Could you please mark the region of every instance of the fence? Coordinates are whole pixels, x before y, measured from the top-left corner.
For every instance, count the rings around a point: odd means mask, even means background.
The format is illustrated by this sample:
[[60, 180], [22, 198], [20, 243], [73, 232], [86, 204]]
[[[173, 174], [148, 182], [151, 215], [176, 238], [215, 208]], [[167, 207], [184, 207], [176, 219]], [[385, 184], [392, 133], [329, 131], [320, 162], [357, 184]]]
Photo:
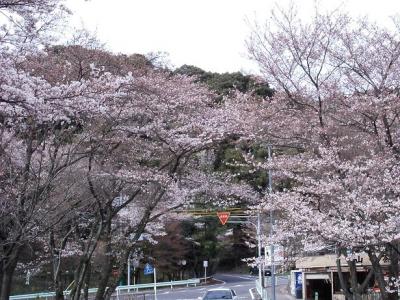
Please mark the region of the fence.
[[[113, 300], [153, 300], [155, 295], [151, 292], [145, 293], [137, 293], [141, 289], [154, 289], [154, 283], [150, 283], [148, 284], [139, 284], [127, 286], [118, 286], [115, 292], [112, 297]], [[44, 292], [40, 293], [19, 295], [10, 296], [9, 300], [35, 299], [40, 299], [51, 300], [55, 298], [55, 292]], [[171, 289], [175, 286], [187, 286], [192, 285], [196, 286], [200, 283], [200, 279], [190, 279], [188, 280], [175, 281], [165, 282], [157, 282], [156, 286], [157, 288], [164, 287], [170, 287]], [[96, 292], [97, 292], [97, 288], [88, 289], [89, 299], [93, 299]], [[68, 299], [70, 291], [64, 291], [65, 298]]]
[[380, 292], [371, 292], [367, 294], [361, 296], [362, 300], [379, 300], [381, 299], [381, 295]]
[[128, 293], [126, 294], [118, 295], [114, 295], [110, 298], [113, 300], [155, 300], [154, 293]]

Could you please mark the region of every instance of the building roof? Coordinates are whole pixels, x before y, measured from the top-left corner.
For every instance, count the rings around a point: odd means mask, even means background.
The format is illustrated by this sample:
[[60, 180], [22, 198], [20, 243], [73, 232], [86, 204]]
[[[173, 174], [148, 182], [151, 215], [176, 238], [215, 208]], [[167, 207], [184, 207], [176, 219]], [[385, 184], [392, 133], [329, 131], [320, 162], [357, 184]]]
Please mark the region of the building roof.
[[[302, 269], [319, 268], [336, 268], [336, 262], [337, 256], [334, 254], [328, 254], [324, 255], [314, 256], [310, 256], [299, 258], [296, 262], [296, 268]], [[358, 260], [357, 266], [371, 266], [371, 263], [369, 259], [367, 254], [363, 252], [356, 256]], [[340, 256], [342, 267], [347, 267], [347, 262], [344, 256]], [[381, 261], [382, 264], [386, 264], [385, 262]]]

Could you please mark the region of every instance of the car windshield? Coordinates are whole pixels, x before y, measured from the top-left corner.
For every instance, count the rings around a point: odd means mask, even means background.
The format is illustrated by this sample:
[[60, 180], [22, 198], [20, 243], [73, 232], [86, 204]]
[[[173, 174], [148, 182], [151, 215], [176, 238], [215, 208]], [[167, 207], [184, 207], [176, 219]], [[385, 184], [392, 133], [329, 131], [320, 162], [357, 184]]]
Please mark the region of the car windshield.
[[204, 300], [215, 299], [232, 299], [232, 296], [230, 291], [219, 290], [217, 291], [210, 291], [205, 295]]

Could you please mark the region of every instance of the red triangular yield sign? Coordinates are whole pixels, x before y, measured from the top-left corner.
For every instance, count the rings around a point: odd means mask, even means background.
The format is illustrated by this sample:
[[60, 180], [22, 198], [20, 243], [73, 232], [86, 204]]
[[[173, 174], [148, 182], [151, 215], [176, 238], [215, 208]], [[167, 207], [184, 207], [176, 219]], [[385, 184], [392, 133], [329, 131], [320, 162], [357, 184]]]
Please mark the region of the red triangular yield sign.
[[225, 225], [227, 222], [229, 218], [230, 214], [230, 212], [217, 212], [217, 214], [222, 225]]

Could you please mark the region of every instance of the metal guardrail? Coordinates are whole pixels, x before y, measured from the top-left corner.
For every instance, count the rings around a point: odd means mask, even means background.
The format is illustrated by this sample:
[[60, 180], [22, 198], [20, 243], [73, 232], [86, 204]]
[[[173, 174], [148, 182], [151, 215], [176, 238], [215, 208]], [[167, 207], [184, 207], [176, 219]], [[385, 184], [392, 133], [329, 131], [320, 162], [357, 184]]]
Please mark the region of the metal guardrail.
[[9, 298], [10, 300], [23, 299], [31, 299], [44, 298], [46, 299], [55, 297], [55, 293], [54, 292], [50, 292], [46, 293], [42, 292], [44, 293], [29, 294], [19, 295], [10, 296]]
[[[183, 280], [177, 281], [161, 282], [157, 282], [156, 284], [157, 288], [160, 287], [169, 287], [173, 288], [173, 286], [186, 285], [186, 286], [193, 285], [195, 286], [200, 283], [200, 279], [195, 279]], [[117, 295], [119, 292], [126, 291], [144, 289], [149, 289], [154, 288], [154, 283], [150, 283], [148, 284], [139, 284], [127, 286], [128, 285], [122, 286], [118, 286], [116, 289]]]
[[263, 289], [261, 285], [261, 281], [260, 283], [259, 279], [256, 279], [256, 289], [260, 296], [261, 295], [263, 294]]
[[[55, 297], [56, 293], [54, 292], [39, 292], [41, 293], [28, 294], [18, 295], [14, 295], [9, 297], [10, 300], [29, 299], [51, 299]], [[97, 292], [97, 288], [93, 288], [88, 290], [88, 294]], [[68, 296], [70, 293], [70, 291], [64, 291], [64, 296]]]
[[[10, 296], [9, 300], [32, 299], [53, 299], [55, 296], [55, 292], [41, 292], [41, 293], [18, 295]], [[154, 288], [154, 283], [147, 284], [139, 284], [127, 286], [128, 285], [122, 286], [118, 286], [115, 291], [117, 297], [122, 294], [127, 293], [131, 291], [137, 291], [140, 289], [150, 289]], [[186, 285], [186, 286], [193, 285], [195, 286], [200, 283], [200, 279], [196, 279], [182, 280], [178, 281], [160, 282], [156, 282], [156, 287], [170, 287], [171, 289], [175, 286], [179, 286]], [[92, 288], [88, 290], [89, 295], [97, 292], [97, 288]], [[67, 296], [70, 294], [70, 291], [64, 291], [64, 295]]]

